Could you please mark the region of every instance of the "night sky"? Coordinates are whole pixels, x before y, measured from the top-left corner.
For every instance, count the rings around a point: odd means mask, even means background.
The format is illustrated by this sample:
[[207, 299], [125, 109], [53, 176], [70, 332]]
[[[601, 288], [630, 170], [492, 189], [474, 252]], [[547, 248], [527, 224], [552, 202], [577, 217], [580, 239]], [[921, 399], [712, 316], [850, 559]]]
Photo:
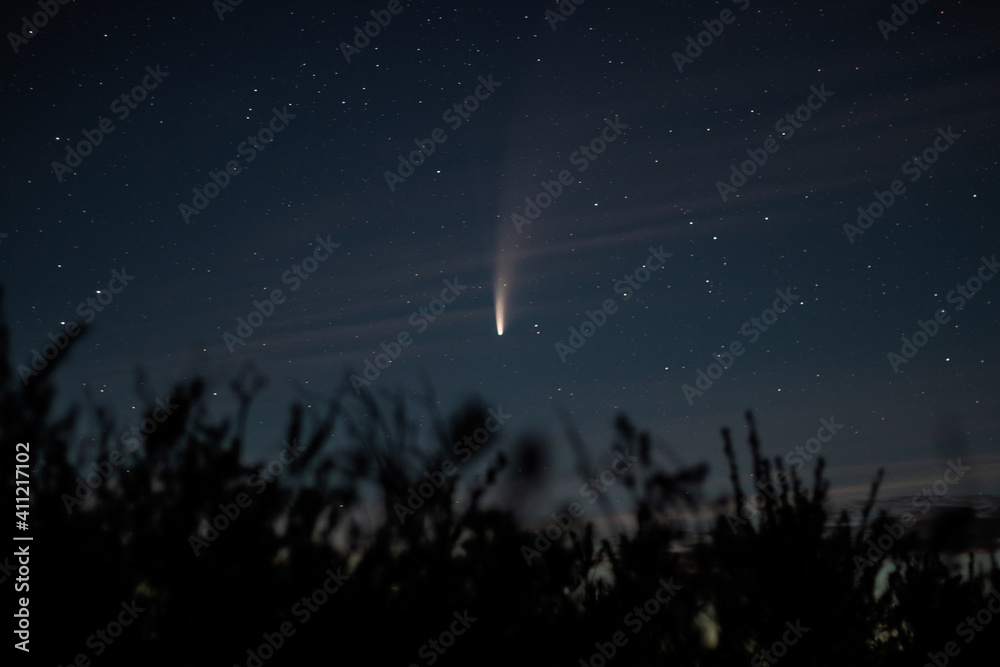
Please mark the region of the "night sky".
[[294, 399], [319, 410], [349, 370], [368, 374], [363, 391], [422, 391], [421, 374], [429, 376], [446, 413], [472, 395], [510, 415], [500, 434], [505, 447], [529, 431], [553, 438], [548, 481], [555, 494], [580, 485], [558, 415], [565, 411], [587, 438], [597, 467], [607, 467], [613, 420], [622, 410], [684, 462], [709, 461], [714, 489], [726, 484], [720, 426], [743, 430], [743, 411], [754, 409], [766, 454], [786, 456], [827, 423], [841, 425], [823, 446], [835, 492], [862, 496], [879, 466], [888, 466], [883, 495], [911, 495], [941, 475], [955, 456], [972, 467], [958, 493], [1000, 492], [1000, 394], [996, 380], [1000, 241], [995, 220], [998, 129], [997, 9], [988, 3], [904, 1], [912, 16], [888, 2], [517, 2], [463, 3], [245, 1], [237, 5], [202, 2], [67, 3], [27, 38], [18, 35], [37, 3], [16, 1], [4, 13], [3, 97], [1, 263], [14, 363], [25, 364], [73, 321], [90, 329], [57, 376], [61, 405], [91, 399], [110, 407], [124, 428], [141, 415], [135, 370], [144, 369], [148, 396], [165, 399], [176, 382], [204, 374], [219, 415], [235, 405], [226, 384], [249, 362], [269, 380], [250, 417], [249, 455], [262, 458], [276, 453]]

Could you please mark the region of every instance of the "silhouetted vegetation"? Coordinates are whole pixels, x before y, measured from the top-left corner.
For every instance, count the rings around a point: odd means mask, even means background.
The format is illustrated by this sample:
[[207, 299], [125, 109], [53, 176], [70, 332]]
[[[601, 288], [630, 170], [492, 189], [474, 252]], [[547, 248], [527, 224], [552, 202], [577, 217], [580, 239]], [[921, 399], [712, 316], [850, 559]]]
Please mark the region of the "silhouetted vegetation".
[[[310, 423], [302, 406], [292, 406], [286, 438], [295, 457], [269, 482], [244, 455], [245, 427], [262, 382], [249, 370], [230, 385], [241, 405], [231, 420], [209, 414], [203, 379], [177, 385], [169, 398], [171, 413], [131, 452], [120, 437], [127, 429], [95, 406], [96, 431], [81, 439], [79, 411], [53, 415], [54, 375], [70, 348], [25, 386], [10, 360], [8, 329], [0, 322], [1, 440], [10, 453], [15, 442], [32, 443], [32, 657], [40, 664], [69, 664], [82, 652], [96, 665], [248, 665], [248, 655], [287, 622], [295, 631], [264, 664], [427, 665], [434, 648], [420, 648], [451, 627], [464, 630], [433, 664], [443, 665], [604, 665], [594, 642], [608, 646], [617, 631], [627, 640], [607, 665], [744, 665], [787, 635], [791, 626], [807, 628], [779, 661], [789, 665], [921, 665], [955, 641], [961, 652], [950, 664], [987, 664], [996, 660], [998, 620], [967, 642], [955, 626], [985, 607], [998, 583], [998, 569], [955, 574], [935, 552], [915, 548], [905, 535], [880, 559], [859, 571], [857, 557], [867, 558], [865, 540], [888, 531], [886, 513], [871, 518], [880, 472], [859, 529], [846, 514], [828, 522], [822, 458], [808, 488], [795, 472], [749, 521], [732, 522], [745, 497], [729, 432], [722, 431], [734, 496], [718, 501], [725, 509], [705, 535], [696, 534], [691, 514], [706, 507], [699, 492], [709, 470], [703, 465], [667, 469], [652, 462], [653, 439], [620, 416], [611, 452], [629, 451], [639, 458], [621, 477], [633, 499], [634, 528], [613, 542], [595, 537], [594, 519], [614, 515], [605, 495], [528, 564], [522, 547], [533, 547], [546, 527], [524, 520], [526, 509], [506, 500], [543, 484], [544, 444], [529, 436], [516, 440], [506, 427], [401, 522], [398, 507], [427, 476], [455, 459], [451, 446], [483, 425], [489, 403], [477, 399], [448, 417], [439, 413], [432, 395], [421, 403], [398, 396], [355, 396], [346, 383], [333, 393], [318, 423]], [[98, 656], [87, 638], [108, 625], [132, 599], [143, 612]], [[80, 482], [118, 450], [125, 457], [81, 504], [70, 502]], [[772, 472], [748, 413], [754, 479], [768, 479]], [[220, 504], [240, 511], [213, 540], [202, 526], [222, 512]], [[328, 586], [339, 588], [307, 615], [301, 601], [338, 573]], [[654, 613], [636, 613], [665, 583], [676, 589]], [[583, 480], [592, 473], [579, 436], [569, 429]], [[875, 578], [888, 556], [896, 567], [881, 587]], [[146, 397], [146, 418], [163, 417], [153, 397]], [[580, 496], [553, 502], [549, 512], [561, 513]], [[476, 619], [465, 629], [454, 614]], [[420, 422], [435, 446], [421, 440]], [[13, 474], [5, 475], [11, 498]], [[251, 501], [239, 508], [240, 493]]]

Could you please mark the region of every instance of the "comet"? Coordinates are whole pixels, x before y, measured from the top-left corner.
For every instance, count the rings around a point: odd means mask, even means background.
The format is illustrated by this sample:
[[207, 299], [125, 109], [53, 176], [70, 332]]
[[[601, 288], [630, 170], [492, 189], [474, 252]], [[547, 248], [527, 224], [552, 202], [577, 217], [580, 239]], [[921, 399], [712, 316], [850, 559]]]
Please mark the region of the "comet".
[[510, 315], [510, 295], [511, 291], [508, 278], [514, 275], [512, 270], [515, 256], [512, 242], [508, 237], [510, 231], [499, 224], [497, 231], [497, 238], [493, 280], [494, 296], [494, 303], [496, 326], [498, 336], [502, 336], [506, 327], [506, 322]]
[[502, 336], [504, 331], [505, 316], [506, 310], [506, 299], [507, 293], [506, 289], [507, 285], [498, 277], [496, 281], [494, 296], [495, 304], [495, 311], [497, 334]]
[[[523, 271], [518, 271], [518, 262], [523, 258], [520, 243], [520, 232], [510, 216], [517, 208], [523, 193], [521, 184], [514, 175], [522, 171], [520, 167], [522, 151], [520, 145], [525, 135], [522, 127], [508, 127], [507, 155], [500, 170], [502, 174], [510, 174], [498, 193], [489, 193], [484, 185], [483, 199], [493, 210], [489, 212], [493, 217], [495, 240], [494, 246], [493, 281], [494, 310], [497, 336], [502, 336], [512, 322], [520, 313], [514, 304], [519, 280], [523, 280]], [[483, 178], [484, 184], [491, 179]]]
[[514, 258], [514, 252], [505, 248], [508, 244], [502, 230], [498, 230], [498, 240], [496, 256], [494, 264], [494, 276], [493, 280], [494, 294], [494, 303], [496, 326], [498, 336], [502, 336], [506, 327], [506, 322], [510, 315], [510, 302], [511, 290], [508, 278], [514, 275], [512, 271]]

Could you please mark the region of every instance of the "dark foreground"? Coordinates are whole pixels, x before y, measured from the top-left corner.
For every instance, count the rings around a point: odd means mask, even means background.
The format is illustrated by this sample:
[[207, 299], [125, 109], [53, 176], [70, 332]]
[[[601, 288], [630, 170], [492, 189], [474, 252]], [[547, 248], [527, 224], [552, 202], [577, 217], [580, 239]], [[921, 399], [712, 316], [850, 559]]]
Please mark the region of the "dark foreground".
[[[858, 516], [827, 517], [822, 459], [807, 484], [794, 474], [745, 521], [720, 518], [706, 540], [688, 550], [690, 527], [676, 518], [698, 508], [706, 466], [667, 470], [650, 464], [650, 437], [620, 417], [611, 450], [638, 456], [615, 471], [630, 490], [637, 531], [610, 543], [594, 539], [590, 518], [568, 503], [554, 504], [549, 526], [520, 524], [521, 508], [496, 503], [500, 490], [540, 484], [544, 444], [527, 440], [505, 443], [504, 453], [489, 440], [469, 463], [490, 462], [488, 473], [471, 475], [452, 446], [486, 424], [491, 415], [475, 401], [447, 418], [430, 408], [339, 392], [330, 401], [324, 422], [307, 426], [298, 407], [292, 409], [285, 445], [274, 443], [275, 460], [247, 464], [242, 457], [243, 430], [255, 390], [251, 373], [232, 383], [244, 409], [228, 419], [206, 413], [201, 380], [178, 386], [168, 400], [148, 403], [150, 434], [129, 436], [97, 407], [94, 440], [78, 437], [79, 414], [51, 415], [55, 362], [25, 387], [9, 360], [6, 327], [2, 327], [0, 429], [6, 497], [15, 498], [15, 443], [30, 456], [30, 530], [33, 541], [8, 541], [2, 555], [7, 647], [17, 664], [62, 665], [512, 665], [901, 665], [994, 665], [1000, 627], [997, 567], [955, 573], [937, 552], [962, 541], [956, 526], [938, 539], [871, 511], [881, 473], [873, 473], [872, 499]], [[722, 433], [734, 489], [726, 504], [735, 517], [744, 500], [728, 431]], [[431, 417], [436, 448], [419, 447], [411, 421], [420, 410]], [[749, 442], [756, 479], [772, 476], [751, 421]], [[29, 627], [29, 654], [12, 648], [18, 623]], [[875, 581], [887, 558], [897, 566], [883, 586]], [[374, 520], [368, 507], [373, 497], [382, 504]], [[30, 572], [18, 574], [18, 548]], [[330, 432], [345, 433], [332, 452]], [[603, 497], [593, 506], [611, 511]]]

